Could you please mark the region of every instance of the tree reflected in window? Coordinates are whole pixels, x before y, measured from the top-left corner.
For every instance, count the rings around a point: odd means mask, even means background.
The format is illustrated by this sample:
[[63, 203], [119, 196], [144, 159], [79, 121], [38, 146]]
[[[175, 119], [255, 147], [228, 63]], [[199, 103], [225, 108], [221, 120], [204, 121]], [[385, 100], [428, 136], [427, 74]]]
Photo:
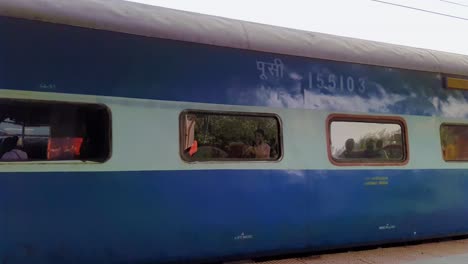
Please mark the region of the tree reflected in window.
[[276, 116], [261, 114], [256, 115], [247, 113], [245, 114], [213, 112], [203, 112], [191, 111], [182, 114], [181, 119], [183, 128], [181, 130], [182, 134], [183, 158], [188, 161], [238, 160], [275, 160], [279, 159], [281, 153], [280, 144], [280, 132], [279, 121]]
[[380, 163], [393, 162], [399, 162], [404, 161], [406, 156], [405, 151], [404, 138], [402, 124], [393, 122], [375, 122], [355, 120], [350, 121], [344, 120], [339, 120], [330, 122], [330, 136], [331, 144], [330, 149], [333, 160], [340, 162], [348, 162], [361, 163], [376, 162]]

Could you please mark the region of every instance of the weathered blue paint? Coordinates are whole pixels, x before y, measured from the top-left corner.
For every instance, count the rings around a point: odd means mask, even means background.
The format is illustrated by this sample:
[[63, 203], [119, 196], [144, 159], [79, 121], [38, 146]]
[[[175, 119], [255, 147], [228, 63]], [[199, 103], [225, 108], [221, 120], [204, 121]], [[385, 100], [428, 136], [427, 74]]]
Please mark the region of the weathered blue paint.
[[[94, 173], [65, 172], [61, 173], [0, 173], [1, 216], [0, 226], [4, 235], [0, 241], [0, 255], [10, 263], [93, 263], [112, 262], [165, 261], [240, 255], [260, 255], [266, 252], [284, 252], [307, 249], [314, 250], [379, 242], [417, 239], [468, 232], [468, 193], [468, 172], [464, 170], [398, 170], [308, 171], [254, 170], [207, 170], [199, 171], [98, 172]], [[368, 185], [374, 179], [379, 179], [383, 185]]]
[[[65, 93], [99, 95], [206, 103], [295, 108], [304, 108], [339, 111], [404, 114], [429, 116], [434, 115], [463, 118], [468, 116], [468, 111], [453, 111], [454, 107], [467, 105], [468, 93], [443, 89], [441, 76], [435, 73], [422, 72], [287, 56], [150, 38], [138, 36], [8, 18], [0, 18], [0, 35], [5, 36], [0, 43], [0, 88]], [[267, 66], [265, 79], [260, 78], [261, 73], [257, 68], [257, 62], [271, 62], [280, 58], [284, 66], [283, 78], [274, 78]], [[349, 76], [352, 80], [353, 85], [347, 85]], [[361, 82], [365, 83], [365, 89], [360, 89]]]
[[[468, 233], [467, 199], [468, 170], [432, 170], [392, 169], [378, 170], [360, 169], [289, 171], [268, 169], [262, 170], [135, 171], [131, 172], [62, 172], [0, 173], [0, 259], [6, 263], [83, 263], [165, 261], [244, 255], [248, 256], [407, 240]], [[296, 57], [165, 40], [1, 17], [0, 22], [0, 42], [0, 89], [95, 95], [235, 105], [317, 109], [329, 111], [417, 115], [468, 118], [466, 108], [468, 92], [443, 90], [441, 77], [437, 74]], [[285, 67], [282, 77], [273, 77], [267, 68], [267, 78], [261, 79], [256, 62], [270, 63], [280, 58]], [[339, 87], [341, 75], [346, 83], [349, 76], [355, 85], [352, 89]], [[360, 90], [358, 84], [365, 82], [366, 88]], [[459, 106], [462, 111], [452, 111]]]

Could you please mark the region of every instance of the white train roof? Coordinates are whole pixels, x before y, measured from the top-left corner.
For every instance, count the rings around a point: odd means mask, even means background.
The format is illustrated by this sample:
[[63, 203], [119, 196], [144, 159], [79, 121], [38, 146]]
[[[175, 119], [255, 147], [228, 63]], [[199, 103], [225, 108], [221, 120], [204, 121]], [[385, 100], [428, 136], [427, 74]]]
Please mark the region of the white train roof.
[[331, 60], [408, 69], [457, 75], [468, 76], [468, 56], [444, 52], [414, 48], [377, 42], [303, 31], [205, 15], [182, 11], [117, 0], [0, 0], [0, 16], [12, 17], [112, 31], [152, 37], [193, 42], [219, 46]]

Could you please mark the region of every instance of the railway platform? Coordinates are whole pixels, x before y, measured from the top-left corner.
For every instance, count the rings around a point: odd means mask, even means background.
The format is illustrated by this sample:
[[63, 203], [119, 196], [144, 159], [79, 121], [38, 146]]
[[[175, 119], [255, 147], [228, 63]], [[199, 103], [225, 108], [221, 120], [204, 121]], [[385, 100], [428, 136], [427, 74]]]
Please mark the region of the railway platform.
[[334, 253], [330, 253], [318, 255], [304, 256], [292, 258], [261, 261], [251, 261], [237, 262], [244, 264], [254, 263], [269, 264], [398, 264], [402, 263], [407, 264], [468, 264], [468, 238], [462, 239], [434, 242], [430, 242], [412, 245], [390, 247]]

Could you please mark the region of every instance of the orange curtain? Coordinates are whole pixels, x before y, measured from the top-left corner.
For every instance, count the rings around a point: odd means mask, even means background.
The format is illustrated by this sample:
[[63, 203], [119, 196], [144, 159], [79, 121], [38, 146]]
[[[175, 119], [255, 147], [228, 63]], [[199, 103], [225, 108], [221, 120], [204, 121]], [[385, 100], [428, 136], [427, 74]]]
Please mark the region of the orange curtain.
[[69, 160], [78, 159], [80, 154], [81, 146], [83, 142], [83, 138], [73, 138], [68, 137], [64, 138], [49, 138], [47, 152], [47, 160]]

